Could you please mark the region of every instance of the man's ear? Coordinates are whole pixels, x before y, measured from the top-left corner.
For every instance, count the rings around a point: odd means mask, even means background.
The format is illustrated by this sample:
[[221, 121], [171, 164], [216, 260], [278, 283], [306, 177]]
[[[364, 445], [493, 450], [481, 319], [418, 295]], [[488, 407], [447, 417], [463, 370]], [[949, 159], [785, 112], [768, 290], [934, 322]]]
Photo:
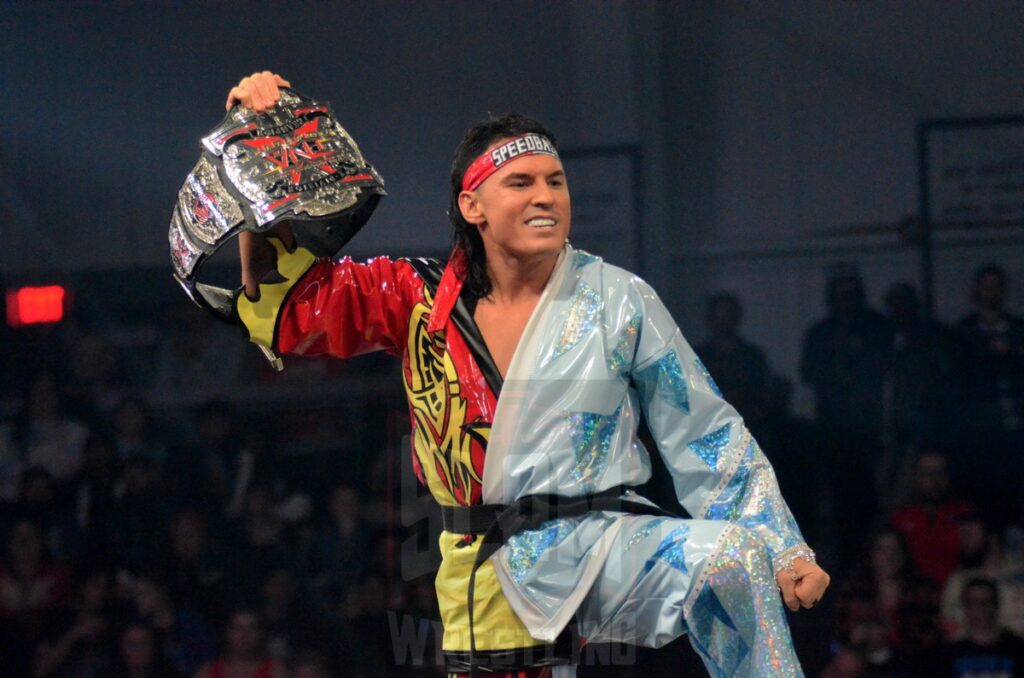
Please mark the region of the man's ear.
[[480, 226], [485, 220], [481, 204], [474, 192], [468, 191], [462, 191], [458, 198], [458, 206], [463, 217], [468, 223]]

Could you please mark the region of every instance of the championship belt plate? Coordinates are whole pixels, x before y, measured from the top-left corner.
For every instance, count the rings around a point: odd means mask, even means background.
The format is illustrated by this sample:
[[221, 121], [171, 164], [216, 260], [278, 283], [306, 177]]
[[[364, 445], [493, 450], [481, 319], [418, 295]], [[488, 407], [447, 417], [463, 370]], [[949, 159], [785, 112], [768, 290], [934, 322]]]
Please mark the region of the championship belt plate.
[[191, 300], [224, 321], [233, 322], [233, 302], [241, 287], [230, 289], [200, 282], [197, 276], [205, 261], [241, 232], [267, 233], [281, 222], [289, 223], [297, 243], [318, 257], [332, 257], [357, 233], [385, 194], [383, 178], [362, 156], [357, 144], [337, 120], [329, 104], [317, 102], [289, 88], [281, 88], [281, 99], [273, 109], [261, 115], [236, 104], [217, 127], [202, 139], [201, 156], [180, 188], [169, 226], [170, 255], [174, 276]]

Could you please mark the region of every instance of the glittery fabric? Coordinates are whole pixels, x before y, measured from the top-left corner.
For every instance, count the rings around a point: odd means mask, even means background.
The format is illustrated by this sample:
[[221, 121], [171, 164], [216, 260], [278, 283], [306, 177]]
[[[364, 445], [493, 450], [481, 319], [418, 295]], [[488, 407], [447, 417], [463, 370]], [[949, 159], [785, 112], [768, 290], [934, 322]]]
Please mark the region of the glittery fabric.
[[722, 397], [722, 393], [718, 386], [712, 377], [708, 369], [699, 357], [694, 359], [694, 364], [697, 369], [704, 377], [709, 389], [716, 395], [721, 398]]
[[720, 457], [729, 445], [732, 423], [730, 422], [712, 432], [688, 444], [689, 448], [708, 465], [712, 471], [717, 471]]
[[752, 437], [744, 452], [738, 468], [723, 490], [708, 509], [706, 518], [733, 521], [754, 531], [763, 541], [773, 557], [790, 548], [804, 543], [796, 522], [778, 490], [774, 472], [756, 441]]
[[618, 424], [622, 407], [621, 405], [612, 415], [604, 415], [586, 412], [572, 413], [567, 418], [570, 436], [575, 454], [575, 463], [569, 471], [571, 477], [581, 485], [587, 493], [593, 491], [596, 483], [606, 469], [613, 436]]
[[717, 552], [705, 563], [695, 584], [696, 599], [684, 608], [691, 643], [700, 655], [712, 676], [723, 678], [737, 676], [791, 677], [804, 675], [794, 651], [787, 623], [767, 552], [753, 532], [736, 526], [728, 526], [722, 535]]
[[624, 329], [622, 334], [608, 358], [608, 368], [614, 374], [623, 375], [632, 364], [636, 343], [641, 322], [641, 318], [638, 313], [632, 317]]
[[545, 363], [550, 362], [569, 351], [579, 343], [581, 339], [591, 332], [599, 319], [602, 306], [602, 298], [587, 282], [581, 279], [574, 290], [569, 309], [555, 345]]
[[649, 572], [656, 561], [660, 560], [683, 573], [686, 574], [688, 571], [685, 559], [684, 545], [690, 533], [690, 527], [686, 524], [681, 524], [673, 530], [662, 539], [653, 555], [644, 566], [644, 571]]
[[555, 519], [544, 523], [539, 529], [522, 532], [512, 537], [508, 542], [503, 551], [509, 571], [516, 582], [521, 583], [544, 552], [558, 545], [567, 538], [579, 523], [579, 519]]
[[634, 373], [634, 378], [648, 396], [662, 399], [676, 409], [686, 414], [690, 412], [689, 392], [678, 356], [675, 350], [671, 350], [654, 363]]
[[643, 526], [636, 530], [633, 534], [627, 541], [624, 546], [624, 551], [628, 551], [648, 537], [657, 526], [665, 522], [666, 518], [654, 518], [647, 521]]

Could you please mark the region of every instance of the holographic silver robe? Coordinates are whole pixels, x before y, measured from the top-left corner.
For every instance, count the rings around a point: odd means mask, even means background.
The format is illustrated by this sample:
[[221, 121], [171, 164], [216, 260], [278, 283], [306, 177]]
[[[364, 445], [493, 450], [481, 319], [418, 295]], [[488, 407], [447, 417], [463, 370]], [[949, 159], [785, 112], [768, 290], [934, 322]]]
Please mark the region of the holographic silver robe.
[[678, 499], [694, 520], [595, 512], [580, 518], [551, 520], [538, 529], [517, 534], [492, 558], [504, 595], [535, 638], [552, 642], [575, 614], [582, 636], [593, 642], [618, 641], [658, 647], [685, 633], [714, 676], [801, 676], [773, 572], [786, 553], [806, 545], [780, 492], [771, 466], [736, 411], [726, 401], [653, 290], [638, 277], [567, 245], [529, 322], [510, 365], [497, 406], [483, 474], [484, 503], [508, 503], [525, 495], [541, 493], [576, 495], [646, 482], [652, 473], [648, 452], [635, 435], [642, 412], [673, 479]]

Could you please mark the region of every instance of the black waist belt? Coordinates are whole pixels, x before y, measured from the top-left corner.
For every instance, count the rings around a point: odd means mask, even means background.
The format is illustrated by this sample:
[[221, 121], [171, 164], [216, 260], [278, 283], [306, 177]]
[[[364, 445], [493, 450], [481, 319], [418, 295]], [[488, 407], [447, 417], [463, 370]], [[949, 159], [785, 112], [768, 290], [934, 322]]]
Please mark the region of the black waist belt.
[[527, 495], [508, 505], [479, 505], [464, 507], [443, 507], [442, 514], [445, 530], [456, 533], [483, 535], [470, 575], [467, 598], [470, 630], [470, 651], [467, 658], [470, 675], [475, 678], [482, 666], [477, 657], [474, 629], [474, 598], [476, 573], [480, 566], [513, 536], [521, 531], [536, 529], [550, 519], [578, 517], [592, 511], [605, 511], [680, 517], [673, 513], [651, 505], [630, 500], [621, 496], [626, 488], [618, 486], [598, 493], [572, 497], [552, 494]]

